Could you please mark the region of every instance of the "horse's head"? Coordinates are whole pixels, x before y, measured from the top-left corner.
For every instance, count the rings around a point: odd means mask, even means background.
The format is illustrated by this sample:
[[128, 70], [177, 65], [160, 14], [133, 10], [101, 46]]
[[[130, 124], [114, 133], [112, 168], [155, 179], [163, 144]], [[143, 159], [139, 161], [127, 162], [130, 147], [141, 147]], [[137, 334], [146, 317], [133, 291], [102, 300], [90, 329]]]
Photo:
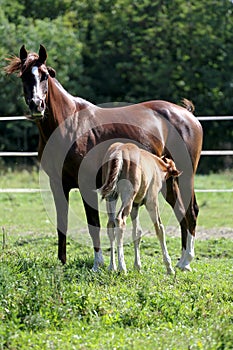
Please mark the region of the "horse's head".
[[43, 118], [45, 112], [46, 106], [46, 100], [48, 89], [48, 79], [50, 74], [53, 78], [55, 76], [55, 72], [52, 68], [48, 68], [46, 65], [47, 54], [46, 50], [44, 46], [40, 45], [39, 54], [32, 53], [28, 53], [23, 45], [20, 50], [20, 61], [21, 65], [20, 70], [20, 74], [23, 84], [24, 94], [25, 100], [30, 109], [31, 115], [31, 119], [38, 119]]

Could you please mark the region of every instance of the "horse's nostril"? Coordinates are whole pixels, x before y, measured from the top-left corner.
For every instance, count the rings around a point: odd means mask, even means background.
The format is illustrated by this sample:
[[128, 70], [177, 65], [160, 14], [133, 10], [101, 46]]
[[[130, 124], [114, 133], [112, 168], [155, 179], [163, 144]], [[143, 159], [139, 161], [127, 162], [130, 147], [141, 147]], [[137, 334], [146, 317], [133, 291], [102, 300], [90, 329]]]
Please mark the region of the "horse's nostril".
[[29, 107], [32, 112], [36, 112], [40, 111], [44, 109], [44, 102], [43, 100], [38, 98], [39, 99], [32, 99], [29, 103]]
[[33, 101], [35, 100], [31, 100], [29, 104], [30, 111], [31, 109], [32, 111], [37, 109], [37, 106], [35, 102]]

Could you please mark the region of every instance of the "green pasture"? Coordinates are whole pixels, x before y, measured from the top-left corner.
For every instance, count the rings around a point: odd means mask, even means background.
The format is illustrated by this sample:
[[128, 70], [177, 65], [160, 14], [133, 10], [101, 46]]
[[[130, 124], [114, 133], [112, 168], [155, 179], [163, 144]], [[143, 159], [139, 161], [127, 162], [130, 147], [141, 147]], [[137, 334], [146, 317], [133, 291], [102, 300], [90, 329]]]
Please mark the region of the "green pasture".
[[[54, 206], [51, 193], [44, 192], [40, 193], [4, 193], [0, 194], [0, 202], [2, 226], [11, 234], [21, 234], [30, 232], [39, 233], [48, 233], [55, 232], [55, 217]], [[233, 227], [232, 212], [233, 192], [220, 192], [214, 193], [198, 192], [196, 195], [200, 210], [198, 221], [198, 227], [208, 229], [227, 227]], [[38, 172], [35, 168], [33, 171], [23, 170], [19, 172], [15, 172], [10, 170], [2, 172], [0, 178], [0, 188], [38, 188], [47, 189], [46, 176], [42, 174], [39, 178]], [[78, 191], [72, 191], [70, 197], [70, 209], [69, 230], [72, 236], [76, 234], [81, 230], [85, 235], [86, 229], [86, 222], [82, 203]], [[228, 171], [220, 174], [202, 175], [196, 176], [195, 189], [233, 189], [233, 172]], [[170, 207], [160, 195], [160, 210], [163, 222], [165, 226], [178, 228], [177, 222]], [[140, 216], [142, 225], [146, 232], [153, 229], [149, 218], [143, 206], [140, 211]], [[100, 203], [102, 225], [106, 225], [105, 203]]]
[[[179, 271], [172, 277], [166, 275], [158, 242], [152, 233], [153, 229], [146, 213], [142, 207], [140, 218], [145, 233], [141, 246], [141, 255], [143, 267], [141, 274], [133, 270], [133, 249], [128, 231], [126, 239], [125, 252], [128, 275], [109, 273], [107, 268], [109, 255], [105, 229], [102, 230], [105, 264], [99, 273], [92, 273], [93, 253], [78, 192], [71, 192], [71, 212], [69, 217], [68, 252], [68, 264], [62, 267], [57, 258], [57, 241], [54, 219], [53, 205], [49, 193], [29, 193], [28, 194], [0, 193], [0, 297], [0, 349], [125, 349], [200, 349], [209, 350], [232, 349], [233, 339], [233, 240], [222, 238], [196, 239], [196, 255], [191, 273], [183, 273]], [[197, 232], [204, 229], [214, 232], [224, 228], [233, 229], [232, 212], [233, 193], [196, 193], [200, 209]], [[0, 188], [39, 188], [37, 170], [31, 171], [12, 172], [10, 170], [1, 174]], [[176, 221], [169, 207], [161, 199], [160, 206], [163, 222], [168, 231], [167, 240], [168, 249], [174, 266], [180, 253], [180, 239], [169, 233], [178, 229]], [[233, 172], [196, 177], [196, 188], [232, 188]], [[101, 219], [103, 226], [107, 223], [104, 211], [104, 203], [101, 203]]]

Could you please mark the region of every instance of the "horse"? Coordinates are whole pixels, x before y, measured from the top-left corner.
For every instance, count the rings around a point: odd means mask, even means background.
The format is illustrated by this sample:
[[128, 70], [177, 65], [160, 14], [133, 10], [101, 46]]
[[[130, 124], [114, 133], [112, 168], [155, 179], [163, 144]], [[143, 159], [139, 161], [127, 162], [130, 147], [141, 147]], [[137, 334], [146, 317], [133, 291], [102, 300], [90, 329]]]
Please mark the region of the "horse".
[[[172, 159], [161, 158], [146, 151], [131, 143], [122, 143], [118, 142], [111, 145], [107, 151], [103, 161], [102, 174], [102, 180], [103, 184], [99, 191], [103, 199], [106, 199], [106, 205], [108, 216], [107, 230], [110, 242], [110, 260], [109, 271], [116, 271], [115, 252], [115, 238], [117, 239], [118, 267], [120, 271], [127, 272], [124, 256], [123, 241], [126, 224], [126, 219], [130, 214], [133, 225], [132, 235], [134, 246], [134, 252], [135, 258], [134, 263], [134, 267], [139, 270], [141, 269], [141, 262], [139, 249], [142, 233], [138, 218], [139, 206], [144, 204], [150, 216], [155, 228], [156, 233], [160, 243], [164, 263], [167, 270], [167, 274], [175, 274], [166, 245], [165, 232], [159, 213], [158, 194], [162, 187], [162, 183], [171, 176], [179, 176], [181, 173], [176, 169], [175, 164]], [[121, 206], [116, 216], [116, 208], [117, 200], [120, 195], [121, 199]]]
[[103, 156], [111, 143], [118, 141], [128, 142], [130, 140], [144, 149], [159, 156], [165, 155], [175, 161], [176, 165], [183, 173], [179, 178], [170, 177], [161, 191], [166, 199], [173, 209], [181, 229], [181, 257], [176, 265], [182, 270], [190, 270], [190, 263], [194, 256], [194, 248], [196, 221], [199, 211], [194, 191], [194, 176], [196, 172], [201, 151], [203, 134], [201, 125], [193, 113], [193, 105], [189, 100], [184, 100], [184, 107], [167, 101], [155, 100], [109, 108], [97, 106], [82, 98], [73, 96], [65, 90], [56, 78], [56, 71], [46, 64], [47, 52], [44, 46], [40, 44], [39, 53], [28, 52], [23, 44], [20, 50], [19, 56], [10, 57], [5, 69], [6, 74], [18, 73], [22, 81], [25, 101], [30, 111], [29, 119], [35, 121], [39, 131], [38, 157], [44, 170], [48, 175], [56, 209], [58, 242], [58, 257], [62, 263], [66, 264], [66, 241], [69, 193], [72, 188], [79, 188], [84, 206], [89, 232], [92, 239], [94, 251], [94, 261], [93, 270], [97, 270], [104, 263], [100, 241], [100, 225], [97, 188], [101, 188], [101, 167]]

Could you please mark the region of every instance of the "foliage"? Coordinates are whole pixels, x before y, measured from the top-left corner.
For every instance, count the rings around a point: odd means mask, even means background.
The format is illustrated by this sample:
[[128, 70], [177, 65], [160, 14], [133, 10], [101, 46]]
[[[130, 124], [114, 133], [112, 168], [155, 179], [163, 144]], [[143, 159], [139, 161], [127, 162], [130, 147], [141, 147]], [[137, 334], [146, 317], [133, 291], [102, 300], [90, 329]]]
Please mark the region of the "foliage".
[[[12, 54], [17, 54], [21, 45], [25, 44], [29, 50], [37, 51], [40, 43], [45, 45], [49, 52], [48, 64], [57, 69], [57, 77], [69, 92], [97, 103], [105, 103], [110, 101], [135, 102], [150, 99], [164, 99], [178, 103], [184, 96], [194, 101], [197, 115], [232, 115], [232, 93], [233, 85], [232, 76], [233, 64], [231, 59], [233, 50], [232, 37], [233, 26], [232, 19], [233, 3], [229, 0], [218, 1], [212, 0], [208, 2], [208, 6], [201, 0], [193, 2], [181, 0], [169, 1], [156, 0], [152, 2], [148, 0], [139, 1], [121, 0], [99, 0], [94, 2], [89, 0], [43, 1], [18, 1], [1, 0], [0, 17], [1, 22], [0, 31], [1, 44], [0, 53], [1, 59], [0, 68], [5, 65], [4, 58]], [[15, 77], [7, 77], [1, 69], [0, 74], [0, 84], [1, 98], [0, 115], [22, 115], [26, 108], [23, 100], [20, 80]], [[204, 148], [223, 149], [232, 148], [232, 130], [230, 122], [215, 122], [213, 126], [209, 123], [204, 125], [205, 136], [204, 141]], [[222, 156], [212, 166], [212, 160], [205, 158], [201, 171], [217, 170], [223, 167], [232, 167], [232, 160], [228, 158], [225, 162]], [[2, 149], [9, 149], [5, 137], [5, 125], [0, 124], [1, 135], [0, 140]], [[34, 140], [37, 134], [36, 128], [30, 123], [30, 139]], [[11, 148], [18, 143], [15, 135], [10, 135], [12, 141]], [[34, 149], [34, 143], [29, 140], [28, 145], [30, 150]], [[15, 130], [13, 134], [20, 134]]]

